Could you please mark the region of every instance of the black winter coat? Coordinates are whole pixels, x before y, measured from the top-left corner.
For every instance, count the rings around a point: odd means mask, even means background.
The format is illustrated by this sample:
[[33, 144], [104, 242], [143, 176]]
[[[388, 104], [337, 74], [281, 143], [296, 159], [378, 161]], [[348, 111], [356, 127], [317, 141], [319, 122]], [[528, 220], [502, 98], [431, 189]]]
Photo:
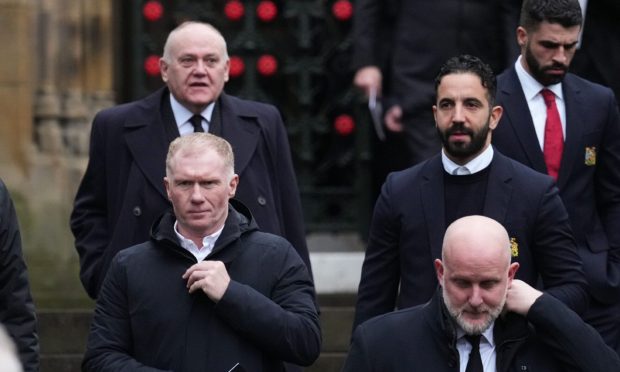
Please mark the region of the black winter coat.
[[16, 344], [23, 367], [25, 372], [39, 371], [39, 345], [37, 333], [37, 325], [35, 310], [30, 291], [26, 265], [23, 259], [22, 252], [21, 239], [18, 222], [13, 203], [4, 183], [0, 180], [0, 323], [4, 325]]
[[[511, 312], [501, 316], [495, 321], [493, 332], [496, 356], [496, 371], [501, 372], [545, 371], [550, 372], [603, 372], [620, 371], [620, 357], [606, 345], [601, 337], [593, 328], [582, 321], [577, 314], [549, 294], [542, 294], [531, 307], [526, 318]], [[409, 372], [414, 371], [459, 372], [459, 355], [456, 345], [456, 326], [449, 315], [439, 289], [428, 303], [382, 315], [362, 323], [355, 331], [351, 348], [342, 372]]]
[[223, 230], [207, 260], [219, 260], [225, 263], [231, 281], [222, 299], [216, 305], [202, 292], [189, 293], [182, 275], [196, 261], [195, 257], [179, 245], [173, 229], [175, 217], [169, 212], [155, 223], [148, 242], [123, 250], [114, 258], [98, 299], [83, 365], [83, 371], [203, 371], [226, 372], [238, 362], [246, 371], [283, 371], [283, 361], [309, 366], [320, 355], [321, 337], [312, 281], [304, 263], [291, 245], [285, 239], [271, 234], [259, 232], [246, 208], [241, 214], [230, 205], [228, 217]]

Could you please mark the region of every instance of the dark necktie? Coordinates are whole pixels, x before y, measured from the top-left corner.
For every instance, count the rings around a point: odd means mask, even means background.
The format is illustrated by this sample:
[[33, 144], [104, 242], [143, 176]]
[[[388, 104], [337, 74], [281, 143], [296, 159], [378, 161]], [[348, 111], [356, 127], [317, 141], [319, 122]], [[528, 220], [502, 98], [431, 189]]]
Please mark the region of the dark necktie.
[[543, 150], [545, 162], [547, 166], [548, 174], [557, 180], [560, 167], [564, 143], [562, 127], [556, 104], [555, 96], [553, 92], [547, 89], [543, 89], [541, 92], [547, 107], [547, 115], [545, 125], [545, 129]]
[[201, 115], [193, 115], [189, 120], [192, 125], [194, 128], [194, 132], [204, 132], [204, 130], [202, 126], [202, 122], [203, 118]]
[[466, 340], [471, 344], [472, 348], [471, 352], [470, 352], [468, 361], [465, 372], [483, 372], [483, 367], [479, 347], [481, 335], [465, 335]]

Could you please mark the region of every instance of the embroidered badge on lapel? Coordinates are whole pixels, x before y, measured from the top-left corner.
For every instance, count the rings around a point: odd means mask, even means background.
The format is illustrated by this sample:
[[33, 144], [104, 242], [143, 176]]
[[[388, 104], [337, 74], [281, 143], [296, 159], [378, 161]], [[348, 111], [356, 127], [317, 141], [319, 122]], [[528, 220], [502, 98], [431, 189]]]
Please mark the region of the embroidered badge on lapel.
[[585, 165], [588, 166], [592, 166], [596, 165], [596, 147], [592, 146], [594, 147], [585, 147]]
[[516, 240], [517, 239], [513, 237], [510, 239], [510, 243], [511, 253], [512, 257], [518, 257], [519, 255], [519, 249], [518, 244]]

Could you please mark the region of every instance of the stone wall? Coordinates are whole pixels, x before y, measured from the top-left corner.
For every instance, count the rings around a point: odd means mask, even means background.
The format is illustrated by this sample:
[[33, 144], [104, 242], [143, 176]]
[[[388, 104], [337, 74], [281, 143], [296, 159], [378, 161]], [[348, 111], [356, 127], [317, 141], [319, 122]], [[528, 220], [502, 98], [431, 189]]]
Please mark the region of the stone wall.
[[0, 176], [8, 186], [15, 201], [21, 226], [24, 251], [29, 269], [33, 294], [38, 308], [91, 306], [78, 280], [77, 258], [68, 224], [73, 198], [87, 161], [90, 122], [95, 112], [113, 104], [112, 85], [113, 79], [111, 14], [112, 0], [0, 0], [0, 42], [3, 47], [3, 58], [0, 62]]

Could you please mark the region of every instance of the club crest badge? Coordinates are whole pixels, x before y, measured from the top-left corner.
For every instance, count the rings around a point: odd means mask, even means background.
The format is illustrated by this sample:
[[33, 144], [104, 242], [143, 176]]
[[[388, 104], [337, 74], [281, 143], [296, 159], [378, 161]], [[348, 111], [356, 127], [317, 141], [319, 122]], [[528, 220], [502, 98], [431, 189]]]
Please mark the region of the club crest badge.
[[518, 257], [519, 255], [519, 249], [518, 244], [515, 237], [513, 237], [510, 239], [510, 243], [511, 253], [512, 257]]
[[596, 164], [596, 147], [592, 146], [594, 147], [585, 147], [585, 157], [584, 161], [586, 166], [595, 166]]

